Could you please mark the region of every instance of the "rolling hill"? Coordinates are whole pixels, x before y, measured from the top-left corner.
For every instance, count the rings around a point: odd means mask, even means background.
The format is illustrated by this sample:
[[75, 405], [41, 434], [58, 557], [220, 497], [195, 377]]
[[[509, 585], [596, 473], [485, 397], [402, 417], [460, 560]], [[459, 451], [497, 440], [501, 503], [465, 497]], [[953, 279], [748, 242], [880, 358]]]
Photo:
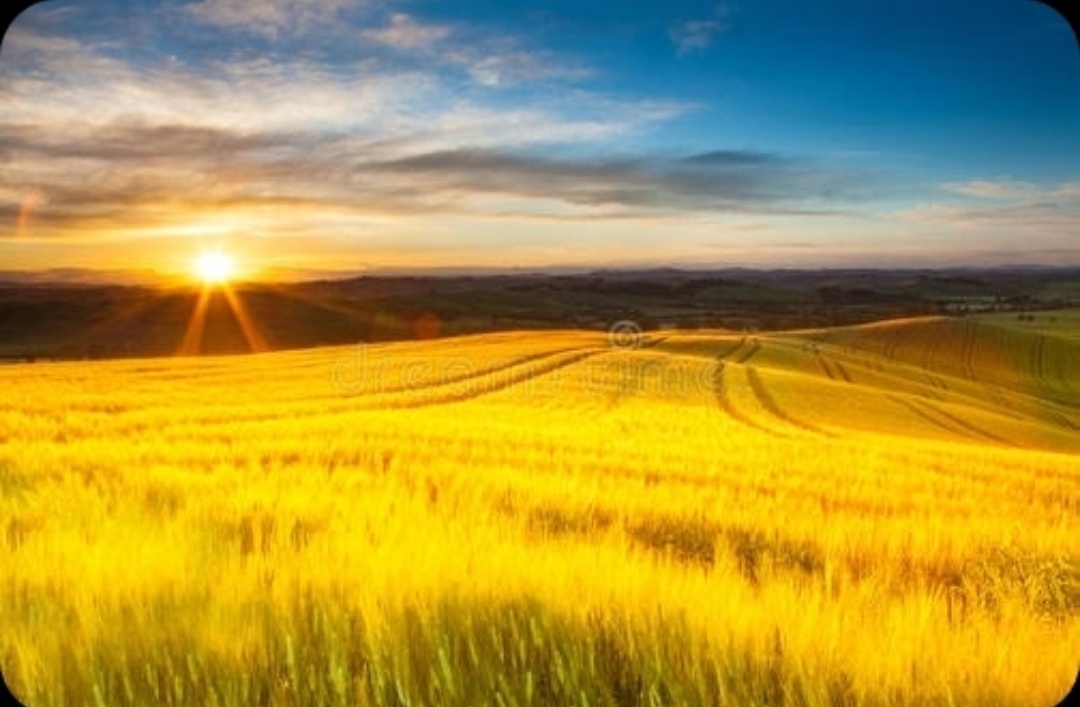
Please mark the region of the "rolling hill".
[[1014, 317], [916, 318], [854, 326], [758, 333], [672, 330], [620, 337], [585, 331], [525, 331], [249, 355], [7, 365], [0, 373], [0, 541], [8, 558], [0, 575], [0, 662], [8, 681], [27, 704], [357, 704], [794, 705], [1053, 704], [1073, 681], [1080, 638], [1080, 354], [1075, 313], [1062, 312], [1033, 326]]

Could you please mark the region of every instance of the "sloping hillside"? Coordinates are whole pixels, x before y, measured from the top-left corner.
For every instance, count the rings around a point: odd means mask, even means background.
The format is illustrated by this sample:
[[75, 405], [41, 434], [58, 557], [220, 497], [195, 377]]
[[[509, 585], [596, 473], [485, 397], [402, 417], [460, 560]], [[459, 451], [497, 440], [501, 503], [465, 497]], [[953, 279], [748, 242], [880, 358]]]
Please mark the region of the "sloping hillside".
[[665, 332], [610, 340], [603, 332], [535, 331], [249, 355], [0, 366], [0, 651], [5, 677], [28, 705], [312, 705], [491, 704], [550, 705], [756, 704], [877, 706], [1054, 704], [1073, 678], [1080, 631], [1080, 476], [1074, 349], [1048, 326], [1038, 332], [984, 321], [934, 319], [754, 336], [721, 331]]
[[796, 427], [839, 436], [851, 431], [938, 438], [982, 444], [1067, 450], [1080, 450], [1080, 345], [1066, 335], [1056, 336], [1053, 331], [1029, 331], [971, 319], [923, 318], [860, 326], [756, 335], [706, 334], [678, 334], [658, 342], [656, 351], [693, 357], [720, 366], [728, 395], [724, 407], [765, 426]]

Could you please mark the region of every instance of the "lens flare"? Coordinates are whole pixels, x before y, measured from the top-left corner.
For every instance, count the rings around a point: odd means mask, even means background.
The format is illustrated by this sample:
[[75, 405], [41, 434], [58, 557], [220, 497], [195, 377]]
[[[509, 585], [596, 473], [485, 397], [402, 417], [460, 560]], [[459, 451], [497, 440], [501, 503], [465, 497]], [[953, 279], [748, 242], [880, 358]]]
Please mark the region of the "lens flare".
[[207, 251], [200, 254], [194, 264], [195, 273], [206, 285], [227, 283], [233, 276], [235, 272], [235, 266], [233, 260], [228, 254], [218, 251]]

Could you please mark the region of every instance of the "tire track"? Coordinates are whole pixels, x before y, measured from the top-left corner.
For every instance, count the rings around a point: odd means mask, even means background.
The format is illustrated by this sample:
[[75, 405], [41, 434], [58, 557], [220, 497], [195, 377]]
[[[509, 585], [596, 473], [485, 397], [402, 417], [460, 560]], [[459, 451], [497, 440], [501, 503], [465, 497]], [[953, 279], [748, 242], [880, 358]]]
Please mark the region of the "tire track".
[[756, 355], [761, 348], [760, 342], [756, 337], [751, 341], [751, 346], [742, 353], [741, 353], [739, 357], [734, 360], [734, 363], [745, 364]]
[[974, 355], [978, 337], [978, 324], [968, 319], [965, 323], [964, 339], [962, 350], [962, 362], [965, 374], [968, 379], [973, 381], [976, 380], [974, 361]]
[[746, 371], [748, 381], [755, 396], [763, 408], [775, 417], [796, 427], [812, 433], [829, 437], [835, 437], [836, 435], [794, 417], [781, 408], [768, 390], [756, 369], [752, 366], [747, 366]]
[[1042, 408], [1048, 418], [1055, 424], [1060, 427], [1074, 431], [1080, 430], [1080, 427], [1064, 414], [1048, 405]]
[[829, 366], [827, 361], [821, 354], [817, 347], [812, 348], [815, 358], [827, 377], [831, 380], [836, 380], [836, 376]]
[[814, 346], [813, 351], [814, 355], [823, 371], [830, 380], [841, 380], [850, 385], [853, 381], [849, 373], [842, 363], [838, 359], [833, 358], [830, 366], [829, 358], [822, 354], [818, 347]]
[[725, 351], [716, 355], [717, 362], [721, 362], [737, 353], [746, 343], [748, 337], [742, 336], [741, 339]]
[[935, 390], [932, 394], [935, 399], [944, 400], [943, 396], [935, 391], [939, 390], [950, 391], [948, 384], [940, 376], [936, 375], [926, 368], [922, 366], [921, 370], [921, 377], [927, 385]]
[[506, 390], [521, 383], [542, 377], [606, 352], [602, 349], [582, 351], [578, 348], [572, 355], [559, 357], [559, 354], [548, 355], [540, 366], [520, 362], [510, 369], [505, 368], [496, 373], [482, 376], [480, 386], [464, 385], [477, 380], [476, 376], [450, 383], [411, 390], [404, 394], [393, 395], [386, 400], [371, 396], [362, 400], [361, 409], [408, 409], [450, 404], [471, 400]]
[[[370, 390], [347, 391], [348, 395], [362, 398], [384, 395], [425, 391], [440, 387], [460, 384], [473, 380], [482, 379], [492, 375], [497, 375], [515, 368], [581, 350], [580, 347], [568, 347], [519, 357], [477, 370], [470, 366], [464, 366], [465, 370], [457, 374], [443, 376], [427, 381], [421, 380], [402, 382], [388, 386], [379, 386]], [[463, 362], [467, 362], [467, 358], [441, 362], [423, 361], [424, 365], [454, 367]], [[404, 365], [391, 360], [392, 367], [388, 371], [401, 376], [402, 369], [407, 370], [411, 362]], [[374, 367], [367, 375], [373, 374], [377, 376], [384, 372]], [[340, 362], [355, 365], [350, 359], [344, 359]], [[365, 361], [360, 360], [358, 365], [363, 366]]]
[[989, 440], [1010, 446], [1016, 446], [995, 434], [983, 429], [944, 409], [932, 403], [926, 402], [925, 406], [957, 426], [958, 427]]
[[1033, 362], [1032, 369], [1035, 380], [1043, 383], [1046, 379], [1046, 337], [1041, 334], [1037, 334], [1033, 350]]
[[967, 439], [972, 439], [971, 435], [959, 431], [932, 416], [923, 410], [914, 403], [899, 396], [889, 394], [888, 398], [897, 404], [931, 425], [952, 435], [958, 434]]
[[[957, 325], [952, 322], [938, 323], [917, 332], [914, 340], [917, 348], [911, 359], [933, 384], [934, 377], [931, 372], [939, 370], [942, 365], [948, 367], [950, 360], [956, 355], [957, 343], [953, 341], [953, 346], [947, 348], [943, 357], [940, 353], [941, 342], [946, 340], [949, 333], [958, 330], [963, 331], [963, 324]], [[959, 343], [960, 355], [962, 358], [963, 341], [962, 335]]]
[[883, 344], [882, 355], [891, 360], [896, 360], [896, 352], [899, 346], [906, 337], [907, 331], [903, 328], [897, 327], [885, 340]]
[[980, 442], [991, 441], [1009, 446], [1017, 446], [964, 420], [932, 403], [925, 401], [918, 402], [895, 395], [889, 395], [888, 398], [932, 425], [951, 434], [958, 435], [966, 439]]
[[717, 359], [713, 372], [713, 392], [715, 400], [722, 411], [739, 423], [775, 437], [787, 438], [789, 437], [774, 429], [765, 426], [752, 419], [733, 406], [728, 395], [725, 376], [726, 364], [723, 359]]
[[1014, 409], [1016, 406], [1014, 402], [1009, 400], [1001, 386], [984, 384], [997, 413], [1011, 418], [1017, 420], [1027, 420], [1031, 417], [1019, 413]]

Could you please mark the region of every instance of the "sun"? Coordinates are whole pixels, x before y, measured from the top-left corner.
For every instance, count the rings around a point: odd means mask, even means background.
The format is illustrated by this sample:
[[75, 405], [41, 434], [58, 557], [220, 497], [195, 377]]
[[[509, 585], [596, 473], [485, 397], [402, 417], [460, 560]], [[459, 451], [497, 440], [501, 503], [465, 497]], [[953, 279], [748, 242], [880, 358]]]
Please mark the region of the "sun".
[[205, 251], [198, 256], [194, 264], [195, 275], [207, 285], [224, 284], [231, 280], [235, 273], [235, 265], [231, 256], [221, 251]]

